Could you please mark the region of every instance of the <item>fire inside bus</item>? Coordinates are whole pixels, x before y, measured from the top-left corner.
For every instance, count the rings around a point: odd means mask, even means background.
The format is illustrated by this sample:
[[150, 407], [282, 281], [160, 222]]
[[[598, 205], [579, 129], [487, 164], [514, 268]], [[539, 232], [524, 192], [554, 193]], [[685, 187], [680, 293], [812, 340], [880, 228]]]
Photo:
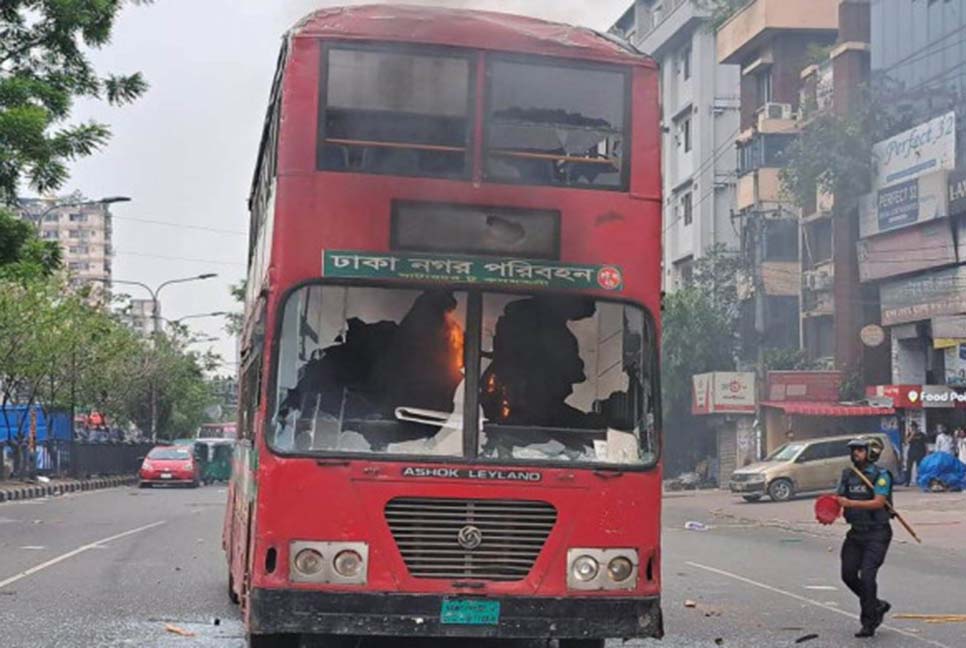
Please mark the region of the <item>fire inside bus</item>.
[[602, 645], [605, 638], [660, 637], [660, 469], [658, 379], [661, 206], [657, 69], [653, 61], [622, 42], [589, 30], [496, 13], [385, 6], [322, 9], [304, 19], [284, 38], [250, 200], [251, 228], [245, 323], [242, 336], [238, 441], [225, 524], [230, 596], [242, 605], [250, 646], [298, 645], [304, 637], [396, 636], [555, 640], [565, 647]]

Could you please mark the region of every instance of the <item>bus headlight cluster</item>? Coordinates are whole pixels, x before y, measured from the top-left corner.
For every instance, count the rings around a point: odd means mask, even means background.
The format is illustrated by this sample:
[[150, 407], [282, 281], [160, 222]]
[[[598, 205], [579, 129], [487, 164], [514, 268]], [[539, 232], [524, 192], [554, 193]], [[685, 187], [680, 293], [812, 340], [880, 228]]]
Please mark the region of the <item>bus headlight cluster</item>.
[[634, 589], [636, 585], [639, 561], [637, 551], [633, 549], [591, 549], [575, 548], [569, 550], [567, 558], [568, 566], [567, 584], [570, 590], [627, 590]]
[[368, 559], [368, 544], [359, 542], [332, 542], [292, 541], [289, 548], [289, 579], [294, 582], [349, 585], [361, 585], [367, 583]]

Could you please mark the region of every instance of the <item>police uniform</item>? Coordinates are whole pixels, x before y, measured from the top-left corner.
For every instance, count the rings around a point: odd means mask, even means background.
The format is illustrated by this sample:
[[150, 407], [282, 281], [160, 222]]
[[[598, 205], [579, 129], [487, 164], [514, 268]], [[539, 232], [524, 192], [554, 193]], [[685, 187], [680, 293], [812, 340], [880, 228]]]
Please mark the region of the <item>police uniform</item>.
[[[845, 519], [851, 526], [841, 550], [841, 572], [843, 582], [859, 597], [861, 604], [861, 621], [863, 629], [874, 629], [882, 622], [883, 609], [888, 605], [877, 598], [877, 573], [884, 561], [892, 538], [892, 530], [890, 525], [891, 513], [884, 507], [874, 510], [850, 508], [845, 508]], [[868, 462], [862, 471], [873, 485], [871, 490], [851, 468], [843, 472], [837, 494], [852, 500], [872, 500], [877, 495], [883, 495], [891, 505], [893, 479], [890, 472]]]

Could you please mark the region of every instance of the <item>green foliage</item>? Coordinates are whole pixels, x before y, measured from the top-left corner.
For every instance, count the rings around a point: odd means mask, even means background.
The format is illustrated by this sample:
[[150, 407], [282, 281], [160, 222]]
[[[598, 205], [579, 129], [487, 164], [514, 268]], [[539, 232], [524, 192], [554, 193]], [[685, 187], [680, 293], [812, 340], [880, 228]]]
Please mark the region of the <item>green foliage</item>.
[[90, 295], [69, 290], [59, 277], [26, 277], [15, 280], [0, 280], [0, 406], [12, 403], [38, 404], [49, 410], [65, 410], [74, 405], [80, 410], [99, 410], [118, 422], [135, 422], [144, 432], [150, 429], [150, 406], [152, 389], [158, 394], [158, 431], [167, 438], [190, 435], [205, 419], [205, 409], [216, 400], [204, 374], [215, 367], [215, 357], [188, 352], [186, 338], [180, 331], [159, 335], [150, 340], [140, 337], [104, 306], [92, 303]]
[[68, 162], [91, 154], [106, 143], [110, 135], [109, 127], [98, 123], [66, 125], [75, 98], [81, 97], [101, 99], [118, 106], [130, 102], [146, 92], [147, 84], [140, 74], [97, 76], [86, 50], [108, 44], [119, 11], [132, 0], [4, 0], [0, 5], [0, 203], [14, 204], [21, 181], [25, 180], [39, 193], [56, 190], [68, 179]]
[[[242, 333], [244, 315], [243, 311], [229, 313], [226, 317], [226, 322], [225, 329], [228, 334], [234, 336], [238, 336]], [[230, 285], [230, 294], [237, 303], [244, 307], [246, 288], [246, 280], [242, 279], [238, 283]]]
[[754, 0], [692, 0], [696, 7], [709, 12], [709, 16], [708, 27], [712, 32], [716, 32], [736, 14], [742, 9]]
[[773, 348], [764, 350], [763, 364], [766, 371], [782, 371], [805, 370], [813, 369], [814, 365], [809, 361], [806, 351], [796, 348]]
[[10, 212], [0, 207], [0, 279], [8, 279], [41, 276], [48, 276], [61, 267], [61, 249], [56, 242], [40, 240], [35, 229], [30, 223], [17, 218]]
[[703, 257], [694, 262], [692, 284], [666, 296], [663, 304], [662, 377], [662, 397], [665, 419], [669, 420], [687, 416], [690, 410], [691, 376], [710, 371], [727, 371], [733, 369], [737, 347], [737, 320], [738, 314], [737, 277], [743, 264], [739, 256], [719, 245], [709, 248]]

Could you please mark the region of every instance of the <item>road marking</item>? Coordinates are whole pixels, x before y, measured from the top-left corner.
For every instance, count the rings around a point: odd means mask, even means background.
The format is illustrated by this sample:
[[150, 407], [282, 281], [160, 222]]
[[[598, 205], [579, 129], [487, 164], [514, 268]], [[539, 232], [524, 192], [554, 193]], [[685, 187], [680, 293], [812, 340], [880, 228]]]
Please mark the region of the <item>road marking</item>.
[[85, 545], [30, 568], [16, 575], [1, 581], [0, 582], [0, 589], [5, 587], [31, 575], [92, 549], [99, 548], [104, 544], [132, 535], [163, 525], [166, 521], [162, 520], [117, 534]]
[[[825, 603], [762, 583], [730, 572], [686, 560], [687, 565], [738, 581], [768, 591], [788, 597], [855, 620], [859, 620], [859, 616], [845, 611]], [[882, 627], [915, 640], [941, 648], [953, 648], [947, 645], [889, 625], [883, 625]]]
[[834, 586], [822, 585], [807, 585], [803, 587], [808, 590], [825, 591], [838, 591], [838, 588]]
[[21, 549], [26, 550], [45, 550], [46, 548], [45, 546], [37, 545], [26, 545], [28, 546], [24, 546], [20, 547]]

